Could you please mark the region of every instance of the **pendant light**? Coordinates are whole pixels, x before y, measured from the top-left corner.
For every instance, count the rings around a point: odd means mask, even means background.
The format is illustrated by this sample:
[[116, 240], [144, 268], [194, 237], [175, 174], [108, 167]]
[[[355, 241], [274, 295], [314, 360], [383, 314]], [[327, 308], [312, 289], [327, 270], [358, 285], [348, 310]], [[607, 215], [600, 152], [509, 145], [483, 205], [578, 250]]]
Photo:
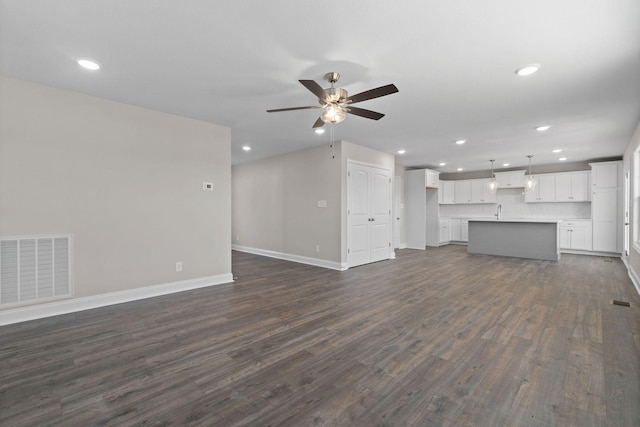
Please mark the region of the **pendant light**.
[[496, 160], [490, 160], [491, 164], [491, 175], [490, 179], [488, 183], [488, 188], [491, 193], [492, 193], [496, 192], [498, 188], [498, 184], [496, 179], [494, 175], [494, 161]]
[[537, 183], [536, 179], [534, 177], [531, 172], [531, 160], [533, 156], [534, 155], [528, 155], [529, 161], [529, 174], [526, 178], [524, 182], [525, 191], [530, 192], [534, 191], [535, 188]]

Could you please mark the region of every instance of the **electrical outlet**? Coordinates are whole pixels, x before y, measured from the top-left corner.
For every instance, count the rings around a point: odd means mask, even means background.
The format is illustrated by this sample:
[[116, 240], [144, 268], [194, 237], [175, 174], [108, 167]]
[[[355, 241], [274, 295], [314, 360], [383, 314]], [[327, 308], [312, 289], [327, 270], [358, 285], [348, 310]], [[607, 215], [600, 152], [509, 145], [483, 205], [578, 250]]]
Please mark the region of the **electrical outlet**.
[[320, 246], [318, 245], [315, 246], [316, 253], [319, 253], [320, 251]]
[[181, 272], [183, 269], [183, 262], [176, 262], [176, 272]]
[[203, 190], [206, 191], [213, 191], [213, 183], [211, 182], [203, 182]]

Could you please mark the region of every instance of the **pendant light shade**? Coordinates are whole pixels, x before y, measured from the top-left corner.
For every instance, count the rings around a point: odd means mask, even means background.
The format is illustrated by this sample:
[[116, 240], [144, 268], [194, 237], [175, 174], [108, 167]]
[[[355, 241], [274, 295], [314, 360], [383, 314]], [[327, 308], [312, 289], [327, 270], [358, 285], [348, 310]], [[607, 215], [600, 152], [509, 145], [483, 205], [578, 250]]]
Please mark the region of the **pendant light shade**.
[[494, 170], [494, 161], [496, 160], [490, 160], [491, 164], [491, 174], [490, 179], [488, 183], [488, 188], [491, 193], [492, 193], [496, 192], [498, 188], [498, 184], [496, 178], [495, 179], [493, 168]]
[[524, 187], [526, 192], [530, 192], [534, 191], [537, 183], [537, 181], [534, 177], [531, 172], [531, 160], [533, 156], [534, 155], [528, 155], [529, 161], [529, 174], [525, 179], [524, 183]]

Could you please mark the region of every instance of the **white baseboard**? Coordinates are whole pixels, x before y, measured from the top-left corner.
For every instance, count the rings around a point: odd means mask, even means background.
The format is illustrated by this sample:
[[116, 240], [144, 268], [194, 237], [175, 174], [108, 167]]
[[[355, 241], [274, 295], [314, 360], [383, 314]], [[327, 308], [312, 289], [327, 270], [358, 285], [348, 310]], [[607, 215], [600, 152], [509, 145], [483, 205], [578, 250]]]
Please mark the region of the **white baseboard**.
[[402, 243], [399, 245], [399, 249], [406, 249], [407, 247], [406, 243]]
[[639, 295], [640, 295], [640, 278], [631, 267], [629, 264], [628, 273], [630, 278]]
[[42, 318], [70, 313], [148, 298], [216, 285], [234, 282], [232, 273], [224, 274], [150, 286], [92, 296], [68, 299], [52, 302], [19, 307], [0, 311], [0, 326]]
[[343, 271], [347, 269], [346, 264], [308, 257], [297, 255], [268, 250], [237, 245], [232, 245], [232, 249], [238, 251], [243, 252], [289, 261], [310, 265], [336, 270]]

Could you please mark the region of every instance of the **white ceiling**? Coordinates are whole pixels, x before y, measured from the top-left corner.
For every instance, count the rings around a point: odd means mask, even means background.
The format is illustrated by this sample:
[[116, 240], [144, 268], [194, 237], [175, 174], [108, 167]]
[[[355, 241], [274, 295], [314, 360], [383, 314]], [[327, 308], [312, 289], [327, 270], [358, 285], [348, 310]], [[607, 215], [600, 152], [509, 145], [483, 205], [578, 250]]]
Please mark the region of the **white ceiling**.
[[[0, 0], [0, 74], [228, 126], [232, 129], [232, 162], [236, 164], [330, 142], [330, 132], [317, 136], [310, 128], [319, 115], [317, 109], [267, 114], [265, 109], [312, 105], [318, 100], [297, 81], [310, 78], [327, 87], [322, 75], [333, 70], [342, 74], [338, 85], [352, 94], [394, 82], [400, 93], [363, 102], [357, 106], [387, 114], [380, 122], [352, 116], [334, 127], [335, 138], [392, 153], [403, 147], [408, 152], [396, 159], [404, 166], [430, 166], [446, 172], [489, 169], [489, 158], [518, 167], [527, 164], [526, 154], [534, 154], [534, 164], [557, 164], [559, 155], [550, 151], [559, 147], [570, 162], [621, 156], [640, 117], [640, 0], [487, 0], [483, 1], [453, 0], [404, 1], [362, 0], [315, 2], [304, 0], [189, 0]], [[76, 58], [91, 57], [103, 65], [96, 73], [78, 68]], [[517, 77], [514, 69], [530, 63], [542, 64], [538, 73], [528, 77]], [[533, 129], [542, 123], [553, 127], [543, 134]], [[468, 141], [460, 147], [452, 142], [461, 137]], [[246, 143], [254, 147], [248, 154], [240, 149]]]

